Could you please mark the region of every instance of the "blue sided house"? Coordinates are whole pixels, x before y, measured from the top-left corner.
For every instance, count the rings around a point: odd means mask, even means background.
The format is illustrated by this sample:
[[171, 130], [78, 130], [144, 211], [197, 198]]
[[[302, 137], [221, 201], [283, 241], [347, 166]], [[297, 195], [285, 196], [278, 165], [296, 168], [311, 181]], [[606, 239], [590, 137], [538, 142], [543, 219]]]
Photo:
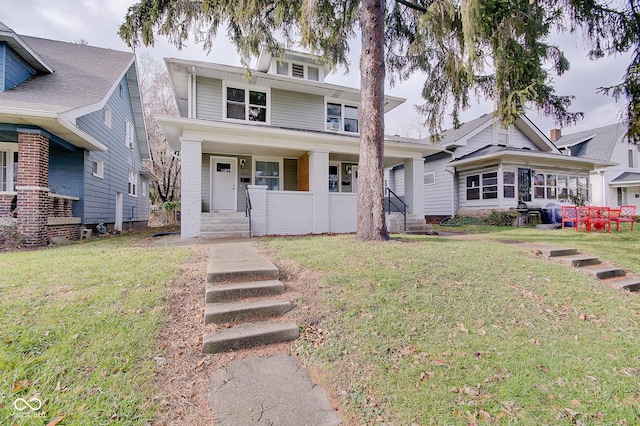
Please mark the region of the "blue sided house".
[[42, 246], [58, 235], [77, 240], [83, 229], [94, 229], [102, 222], [108, 229], [123, 230], [146, 226], [149, 216], [149, 180], [154, 177], [144, 165], [150, 158], [134, 54], [73, 43], [17, 35], [13, 30], [0, 23], [0, 219], [4, 225], [14, 223], [25, 246]]

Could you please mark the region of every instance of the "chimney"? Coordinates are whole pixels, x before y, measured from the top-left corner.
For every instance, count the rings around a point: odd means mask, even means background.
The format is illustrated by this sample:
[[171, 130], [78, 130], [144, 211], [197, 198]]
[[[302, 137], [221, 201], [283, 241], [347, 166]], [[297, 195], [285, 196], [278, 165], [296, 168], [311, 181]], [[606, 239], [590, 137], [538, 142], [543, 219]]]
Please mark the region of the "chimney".
[[550, 138], [551, 142], [556, 142], [561, 136], [561, 129], [551, 129], [550, 134]]

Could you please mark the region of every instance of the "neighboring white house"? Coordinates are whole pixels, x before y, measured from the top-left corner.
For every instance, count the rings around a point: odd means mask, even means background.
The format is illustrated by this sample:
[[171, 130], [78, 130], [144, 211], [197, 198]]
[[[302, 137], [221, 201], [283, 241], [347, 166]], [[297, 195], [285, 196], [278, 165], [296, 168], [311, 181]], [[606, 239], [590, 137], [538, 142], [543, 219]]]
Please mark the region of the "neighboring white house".
[[[244, 68], [178, 59], [165, 59], [173, 86], [181, 118], [163, 117], [159, 122], [173, 150], [180, 152], [182, 164], [181, 199], [182, 219], [181, 234], [183, 238], [199, 237], [205, 224], [214, 214], [226, 212], [244, 212], [247, 205], [245, 190], [250, 194], [253, 235], [331, 233], [346, 233], [356, 231], [356, 201], [359, 148], [359, 129], [364, 125], [359, 118], [360, 90], [324, 83], [328, 70], [309, 55], [286, 51], [283, 62], [266, 54], [259, 57], [255, 70], [248, 74]], [[424, 157], [443, 150], [435, 146], [397, 138], [384, 140], [384, 166], [403, 164], [405, 172], [402, 191], [410, 213], [420, 216], [424, 215], [423, 191]], [[385, 113], [403, 103], [404, 99], [385, 96]]]
[[[486, 114], [457, 128], [445, 131], [438, 145], [446, 150], [425, 157], [424, 190], [424, 212], [426, 216], [486, 215], [492, 210], [516, 209], [520, 200], [543, 207], [550, 203], [569, 203], [569, 197], [579, 190], [586, 191], [589, 187], [589, 173], [595, 169], [615, 164], [604, 160], [563, 155], [553, 143], [525, 116], [517, 120], [515, 124], [506, 129], [502, 127], [493, 114]], [[404, 181], [402, 166], [389, 171], [387, 179], [389, 183]]]
[[551, 138], [560, 149], [566, 154], [577, 157], [589, 157], [617, 164], [604, 168], [598, 168], [590, 173], [591, 188], [590, 186], [591, 204], [615, 207], [622, 205], [634, 205], [640, 209], [640, 158], [638, 146], [629, 143], [626, 138], [627, 124], [623, 122], [567, 135], [562, 135], [560, 130], [554, 129], [551, 134]]

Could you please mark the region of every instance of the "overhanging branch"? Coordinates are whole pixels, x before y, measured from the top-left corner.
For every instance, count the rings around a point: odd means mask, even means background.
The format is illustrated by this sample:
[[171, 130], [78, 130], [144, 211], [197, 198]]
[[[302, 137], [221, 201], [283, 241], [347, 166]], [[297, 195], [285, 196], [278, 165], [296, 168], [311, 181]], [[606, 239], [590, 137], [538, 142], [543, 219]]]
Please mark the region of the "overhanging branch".
[[413, 3], [407, 0], [395, 0], [396, 2], [401, 4], [414, 10], [419, 11], [423, 13], [427, 13], [428, 11], [427, 9], [419, 5]]

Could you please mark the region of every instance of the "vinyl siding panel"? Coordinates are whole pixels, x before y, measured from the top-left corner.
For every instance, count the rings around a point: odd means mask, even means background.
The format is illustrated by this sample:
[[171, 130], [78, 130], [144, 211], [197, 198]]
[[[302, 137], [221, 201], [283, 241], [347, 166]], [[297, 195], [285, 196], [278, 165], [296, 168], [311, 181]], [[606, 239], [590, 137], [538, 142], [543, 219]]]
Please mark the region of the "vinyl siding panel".
[[[129, 89], [125, 76], [120, 83], [107, 103], [111, 110], [111, 127], [105, 125], [102, 110], [94, 112], [78, 118], [77, 125], [107, 146], [107, 152], [85, 152], [84, 171], [85, 186], [84, 197], [84, 223], [93, 224], [103, 222], [112, 224], [115, 220], [115, 207], [116, 193], [123, 193], [123, 222], [149, 220], [149, 195], [142, 193], [144, 178], [140, 177], [139, 173], [142, 168], [142, 162], [135, 132], [134, 137], [133, 150], [125, 145], [126, 122], [134, 123], [133, 112], [129, 96]], [[104, 178], [93, 176], [92, 165], [93, 157], [104, 161]], [[137, 174], [137, 197], [128, 195], [128, 183], [130, 170]]]
[[271, 92], [271, 125], [277, 127], [302, 129], [307, 130], [320, 131], [324, 131], [324, 98], [320, 96], [288, 91], [273, 89]]
[[24, 61], [21, 57], [5, 44], [4, 47], [4, 58], [3, 62], [4, 68], [3, 72], [4, 78], [4, 90], [9, 90], [15, 87], [32, 76], [36, 74], [35, 70]]
[[208, 78], [198, 78], [196, 82], [196, 117], [203, 120], [220, 121], [222, 120], [223, 97], [222, 92], [222, 81]]
[[424, 200], [425, 215], [439, 216], [446, 215], [452, 215], [452, 207], [454, 194], [453, 181], [453, 175], [445, 170], [446, 165], [451, 161], [451, 158], [442, 158], [437, 160], [425, 162], [425, 173], [435, 172], [435, 183], [432, 185], [425, 185], [423, 190]]
[[5, 73], [5, 69], [7, 45], [3, 42], [0, 42], [0, 91], [5, 91], [6, 82]]

